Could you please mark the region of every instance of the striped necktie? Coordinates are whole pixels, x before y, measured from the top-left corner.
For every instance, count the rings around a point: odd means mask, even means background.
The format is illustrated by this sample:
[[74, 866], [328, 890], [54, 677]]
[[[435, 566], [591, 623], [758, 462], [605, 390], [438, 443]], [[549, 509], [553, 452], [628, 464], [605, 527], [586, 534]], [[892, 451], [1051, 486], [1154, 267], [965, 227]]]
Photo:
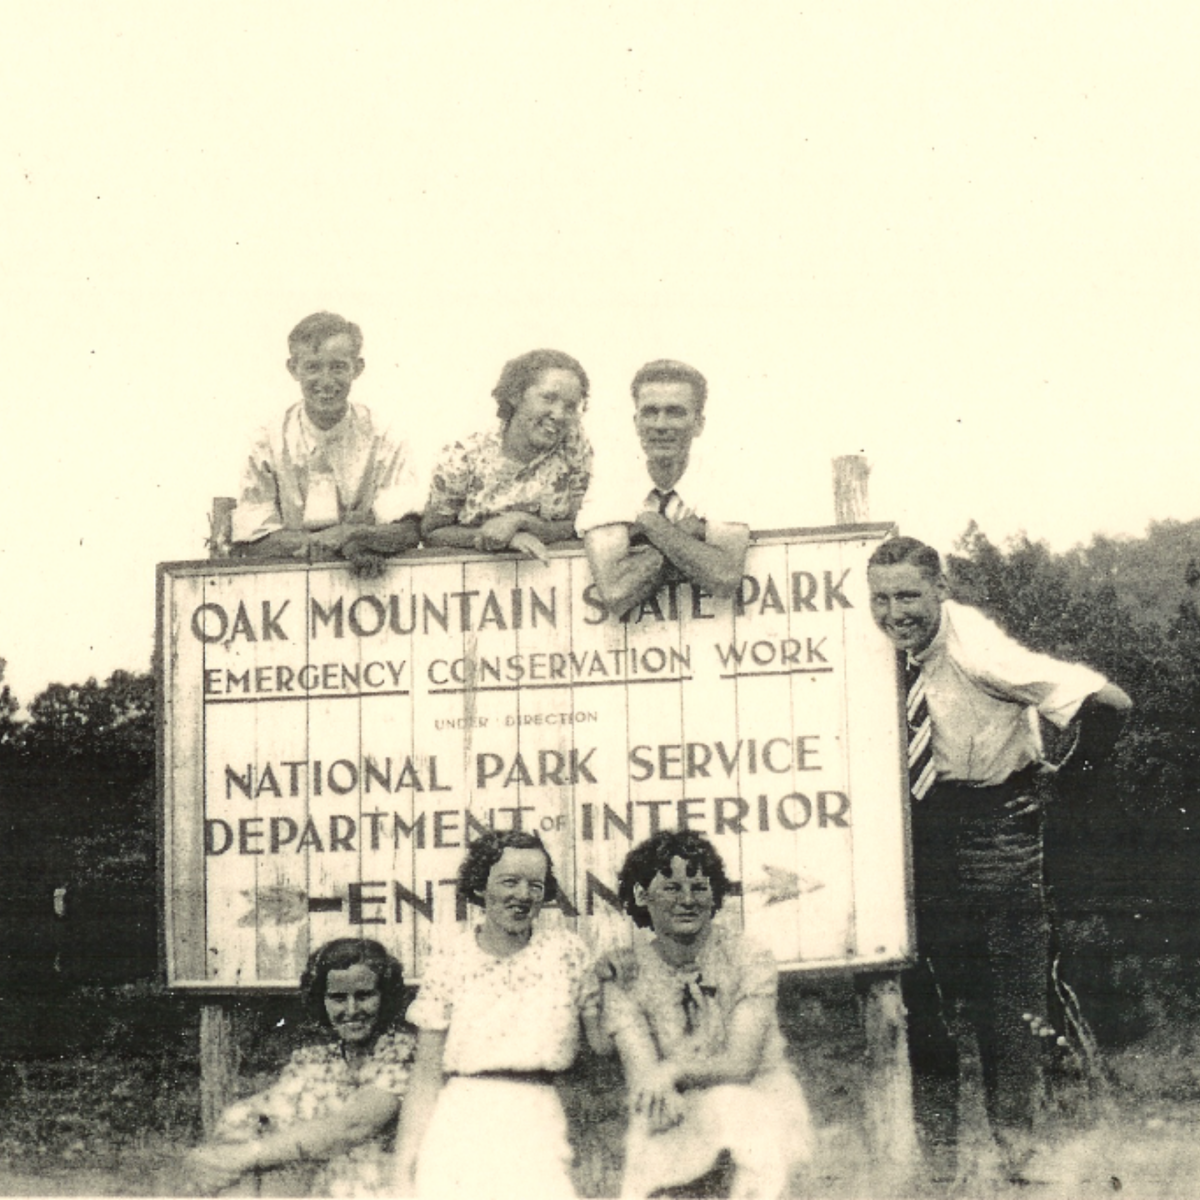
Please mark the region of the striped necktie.
[[910, 795], [915, 800], [922, 800], [937, 779], [933, 761], [932, 734], [932, 722], [927, 701], [924, 677], [920, 664], [906, 658], [905, 667], [908, 778]]

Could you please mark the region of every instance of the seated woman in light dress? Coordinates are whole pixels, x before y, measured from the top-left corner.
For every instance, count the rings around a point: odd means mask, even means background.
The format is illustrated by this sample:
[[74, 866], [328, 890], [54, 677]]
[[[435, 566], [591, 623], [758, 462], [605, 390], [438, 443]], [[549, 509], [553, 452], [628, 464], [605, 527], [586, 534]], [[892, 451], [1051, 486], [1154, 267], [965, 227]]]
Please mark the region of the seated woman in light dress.
[[792, 1167], [811, 1158], [812, 1137], [808, 1108], [799, 1084], [785, 1060], [785, 1045], [776, 1014], [777, 970], [770, 952], [713, 920], [729, 887], [721, 855], [697, 832], [664, 830], [634, 848], [627, 857], [619, 876], [619, 896], [637, 926], [652, 929], [653, 937], [636, 936], [632, 966], [604, 987], [604, 1029], [613, 1036], [626, 1074], [629, 1114], [622, 1196], [639, 1197], [694, 1182], [713, 1168], [722, 1149], [730, 1152], [733, 1168], [731, 1196], [771, 1198], [784, 1195]]
[[446, 447], [435, 468], [421, 528], [424, 544], [489, 551], [516, 550], [544, 560], [544, 544], [575, 538], [574, 521], [591, 475], [592, 451], [578, 420], [589, 390], [588, 377], [576, 359], [557, 350], [533, 350], [506, 363], [492, 394], [497, 403], [499, 425]]
[[572, 1198], [566, 1119], [553, 1080], [575, 1060], [582, 1023], [598, 1051], [608, 1048], [598, 1026], [599, 984], [582, 941], [574, 933], [537, 923], [542, 904], [555, 899], [557, 886], [549, 856], [537, 834], [507, 831], [482, 835], [471, 846], [458, 874], [458, 895], [483, 910], [483, 921], [451, 936], [430, 954], [410, 1016], [419, 1029], [416, 1063], [397, 1141], [397, 1190], [402, 1194], [439, 1198]]
[[414, 1033], [402, 1026], [404, 987], [401, 965], [376, 941], [343, 937], [325, 944], [311, 956], [300, 983], [307, 1011], [334, 1038], [295, 1051], [276, 1083], [263, 1092], [234, 1104], [223, 1114], [212, 1140], [190, 1153], [187, 1164], [190, 1175], [205, 1192], [230, 1187], [248, 1173], [307, 1163], [314, 1171], [307, 1185], [310, 1195], [367, 1197], [391, 1195], [392, 1161], [390, 1142], [407, 1085], [416, 1042]]

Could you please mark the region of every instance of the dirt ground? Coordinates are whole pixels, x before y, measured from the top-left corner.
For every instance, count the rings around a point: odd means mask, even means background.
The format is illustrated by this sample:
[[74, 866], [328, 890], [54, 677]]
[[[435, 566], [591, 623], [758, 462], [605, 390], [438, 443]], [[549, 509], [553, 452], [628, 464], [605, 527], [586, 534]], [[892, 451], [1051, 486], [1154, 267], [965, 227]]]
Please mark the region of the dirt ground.
[[[916, 1163], [906, 1176], [873, 1164], [861, 1124], [865, 1079], [860, 1011], [852, 988], [786, 994], [782, 1008], [788, 1039], [817, 1121], [818, 1147], [814, 1163], [792, 1181], [796, 1198], [1035, 1196], [1068, 1200], [1093, 1196], [1192, 1197], [1200, 1193], [1200, 1020], [1191, 1009], [1168, 1020], [1162, 1010], [1138, 1038], [1104, 1053], [1104, 1079], [1061, 1072], [1023, 1185], [1002, 1180], [984, 1127], [978, 1081], [968, 1072], [963, 1103], [970, 1119], [957, 1160], [944, 1148]], [[60, 995], [2, 997], [7, 1019], [0, 1023], [0, 1196], [179, 1195], [188, 1190], [177, 1168], [180, 1157], [199, 1137], [194, 1013], [148, 985]], [[579, 1064], [563, 1089], [579, 1155], [576, 1182], [582, 1196], [612, 1195], [619, 1184], [623, 1094], [616, 1063], [591, 1059]], [[302, 1031], [290, 1028], [290, 1001], [283, 999], [261, 1011], [243, 1072], [246, 1091], [269, 1078]], [[257, 1194], [288, 1194], [287, 1179], [264, 1180]]]
[[[1197, 1195], [1200, 1178], [1200, 1106], [1194, 1104], [1160, 1117], [1114, 1111], [1111, 1118], [1048, 1143], [1031, 1164], [1027, 1186], [1004, 1184], [988, 1174], [986, 1161], [959, 1179], [936, 1176], [932, 1164], [920, 1164], [907, 1182], [872, 1169], [859, 1131], [838, 1124], [820, 1128], [818, 1154], [809, 1172], [794, 1179], [791, 1196], [843, 1200], [890, 1197], [980, 1197], [1021, 1194], [1067, 1200], [1089, 1197], [1174, 1198], [1190, 1200]], [[176, 1172], [170, 1147], [127, 1154], [118, 1170], [50, 1165], [43, 1170], [0, 1170], [0, 1196], [153, 1196], [186, 1192]], [[262, 1194], [287, 1194], [264, 1186]]]

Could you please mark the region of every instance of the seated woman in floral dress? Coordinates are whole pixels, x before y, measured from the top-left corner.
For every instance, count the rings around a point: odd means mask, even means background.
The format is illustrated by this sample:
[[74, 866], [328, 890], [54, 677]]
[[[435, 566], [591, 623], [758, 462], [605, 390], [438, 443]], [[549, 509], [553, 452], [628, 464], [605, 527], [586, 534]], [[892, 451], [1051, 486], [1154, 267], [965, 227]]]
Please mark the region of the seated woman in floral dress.
[[632, 966], [604, 986], [604, 1029], [613, 1036], [626, 1073], [629, 1112], [623, 1197], [646, 1197], [658, 1189], [686, 1185], [708, 1173], [724, 1149], [733, 1159], [732, 1197], [783, 1197], [792, 1167], [811, 1158], [812, 1138], [808, 1109], [798, 1081], [787, 1064], [776, 1011], [777, 969], [770, 952], [713, 920], [729, 887], [721, 857], [706, 838], [692, 831], [665, 830], [632, 849], [619, 876], [619, 894], [628, 914], [639, 928], [651, 927], [653, 937], [635, 937]]
[[488, 1200], [504, 1197], [561, 1200], [575, 1195], [569, 1172], [571, 1160], [565, 1115], [553, 1080], [575, 1060], [582, 1023], [596, 1049], [608, 1049], [598, 1025], [599, 984], [582, 940], [566, 929], [547, 927], [536, 920], [543, 904], [554, 899], [557, 887], [550, 858], [537, 834], [507, 831], [485, 834], [473, 842], [458, 873], [459, 896], [483, 910], [483, 922], [454, 933], [431, 953], [410, 1016], [419, 1029], [417, 1058], [397, 1140], [397, 1189], [400, 1195]]
[[415, 1047], [415, 1035], [402, 1025], [404, 986], [401, 965], [376, 941], [343, 937], [324, 944], [311, 956], [300, 982], [307, 1011], [335, 1038], [295, 1051], [276, 1083], [263, 1092], [234, 1104], [224, 1113], [212, 1139], [189, 1154], [188, 1167], [193, 1180], [206, 1191], [224, 1190], [247, 1173], [296, 1164], [313, 1164], [310, 1195], [367, 1197], [391, 1195], [392, 1158], [389, 1145], [407, 1085]]
[[499, 552], [510, 548], [542, 559], [545, 544], [575, 538], [574, 521], [591, 476], [592, 450], [580, 426], [579, 415], [589, 390], [588, 377], [576, 359], [557, 350], [534, 350], [507, 362], [492, 393], [497, 403], [499, 425], [446, 447], [435, 469], [422, 525], [424, 544]]

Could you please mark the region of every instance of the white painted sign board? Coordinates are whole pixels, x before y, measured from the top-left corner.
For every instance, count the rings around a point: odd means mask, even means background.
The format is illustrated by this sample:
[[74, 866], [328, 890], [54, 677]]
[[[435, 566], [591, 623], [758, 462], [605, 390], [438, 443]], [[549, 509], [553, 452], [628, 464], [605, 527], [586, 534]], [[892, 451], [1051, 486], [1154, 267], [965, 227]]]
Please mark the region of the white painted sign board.
[[467, 841], [488, 827], [539, 830], [552, 855], [563, 896], [543, 920], [572, 920], [594, 942], [625, 938], [630, 924], [616, 907], [616, 874], [629, 847], [660, 827], [688, 826], [711, 837], [738, 886], [724, 913], [769, 945], [783, 967], [864, 969], [900, 963], [911, 950], [908, 857], [895, 658], [867, 606], [866, 560], [891, 527], [874, 524], [756, 536], [739, 594], [719, 601], [687, 583], [668, 588], [624, 623], [606, 614], [579, 549], [552, 551], [550, 564], [510, 557], [421, 554], [396, 560], [381, 579], [358, 582], [345, 567], [238, 562], [165, 564], [158, 569], [161, 686], [160, 761], [167, 973], [170, 986], [230, 991], [294, 986], [310, 950], [334, 936], [363, 935], [385, 942], [416, 979], [436, 926], [465, 918], [452, 884]]

